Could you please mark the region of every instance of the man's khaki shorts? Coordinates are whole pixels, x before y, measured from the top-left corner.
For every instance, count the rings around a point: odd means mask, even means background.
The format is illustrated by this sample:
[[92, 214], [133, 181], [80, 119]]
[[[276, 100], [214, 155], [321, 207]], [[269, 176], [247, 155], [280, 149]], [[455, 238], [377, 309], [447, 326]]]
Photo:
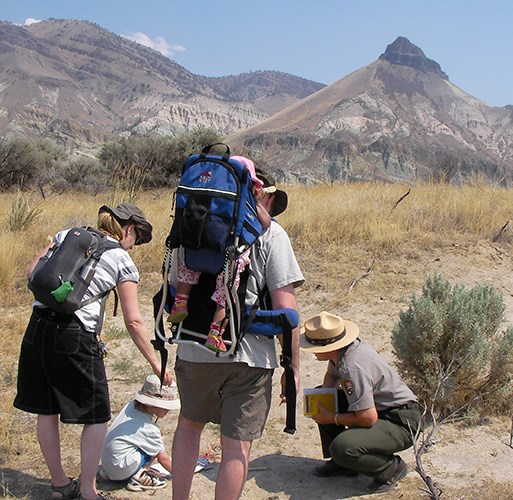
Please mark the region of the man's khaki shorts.
[[175, 365], [176, 380], [181, 400], [181, 415], [194, 422], [206, 423], [211, 422], [221, 425], [221, 434], [230, 438], [243, 441], [250, 441], [261, 437], [270, 408], [273, 370], [250, 367], [244, 363], [229, 362], [225, 363], [197, 363], [185, 361], [177, 358]]

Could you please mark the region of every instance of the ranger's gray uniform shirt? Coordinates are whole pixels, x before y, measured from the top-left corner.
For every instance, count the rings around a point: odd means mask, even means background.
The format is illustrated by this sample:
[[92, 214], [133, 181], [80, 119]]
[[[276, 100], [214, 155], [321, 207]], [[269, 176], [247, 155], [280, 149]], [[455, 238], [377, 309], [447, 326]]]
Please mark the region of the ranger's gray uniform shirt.
[[400, 377], [372, 347], [358, 337], [353, 343], [343, 350], [341, 357], [337, 365], [330, 360], [328, 367], [328, 372], [331, 376], [339, 377], [341, 387], [345, 392], [349, 404], [348, 411], [355, 411], [368, 409], [375, 406], [378, 412], [401, 406], [407, 403], [417, 402], [417, 398]]

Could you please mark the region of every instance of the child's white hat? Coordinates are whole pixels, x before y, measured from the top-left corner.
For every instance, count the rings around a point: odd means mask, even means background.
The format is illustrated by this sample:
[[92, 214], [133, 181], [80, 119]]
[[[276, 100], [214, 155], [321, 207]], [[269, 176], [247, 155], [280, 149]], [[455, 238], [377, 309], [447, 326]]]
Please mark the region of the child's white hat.
[[150, 374], [146, 379], [141, 390], [136, 392], [134, 396], [134, 399], [146, 405], [153, 406], [169, 410], [180, 408], [180, 402], [176, 384], [173, 380], [171, 386], [161, 386], [160, 380], [158, 376], [154, 374]]

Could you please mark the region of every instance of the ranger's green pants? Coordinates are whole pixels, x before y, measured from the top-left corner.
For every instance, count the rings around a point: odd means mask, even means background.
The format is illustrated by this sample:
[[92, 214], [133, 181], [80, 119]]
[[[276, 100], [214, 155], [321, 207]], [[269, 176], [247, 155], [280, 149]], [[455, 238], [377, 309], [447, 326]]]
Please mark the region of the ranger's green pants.
[[418, 428], [421, 418], [419, 410], [413, 407], [403, 407], [379, 413], [378, 421], [370, 428], [357, 427], [349, 428], [333, 424], [325, 425], [319, 425], [323, 454], [325, 458], [332, 457], [336, 463], [343, 467], [354, 470], [362, 474], [387, 481], [395, 471], [396, 463], [393, 457], [394, 453], [411, 447], [413, 443], [413, 438]]

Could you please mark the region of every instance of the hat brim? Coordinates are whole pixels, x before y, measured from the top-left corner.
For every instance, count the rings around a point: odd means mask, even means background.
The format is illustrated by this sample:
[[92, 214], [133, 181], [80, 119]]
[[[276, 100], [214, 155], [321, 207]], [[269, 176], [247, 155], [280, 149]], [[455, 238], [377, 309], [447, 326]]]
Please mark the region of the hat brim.
[[112, 208], [106, 205], [102, 205], [97, 213], [101, 214], [103, 212], [108, 212], [119, 220], [124, 221], [130, 222], [136, 226], [137, 232], [138, 237], [134, 245], [139, 245], [143, 244], [148, 243], [152, 240], [152, 226], [149, 222], [135, 214], [130, 215], [128, 219], [126, 218], [126, 214], [120, 212], [115, 209], [117, 208]]
[[344, 337], [330, 344], [324, 345], [314, 345], [307, 340], [305, 333], [305, 327], [303, 326], [300, 333], [300, 342], [299, 346], [301, 350], [313, 353], [317, 353], [330, 352], [344, 347], [352, 343], [359, 335], [359, 327], [354, 323], [348, 320], [344, 320], [345, 333]]
[[288, 197], [287, 193], [281, 190], [277, 189], [274, 194], [275, 196], [270, 214], [273, 218], [286, 210], [288, 203]]
[[133, 222], [137, 229], [137, 233], [138, 237], [134, 245], [139, 245], [149, 243], [152, 239], [152, 227], [150, 223], [135, 216], [132, 216], [129, 220], [129, 222]]
[[134, 399], [146, 405], [152, 406], [169, 410], [176, 409], [180, 409], [180, 400], [176, 399], [172, 400], [159, 398], [146, 396], [140, 392], [137, 392], [134, 397]]

